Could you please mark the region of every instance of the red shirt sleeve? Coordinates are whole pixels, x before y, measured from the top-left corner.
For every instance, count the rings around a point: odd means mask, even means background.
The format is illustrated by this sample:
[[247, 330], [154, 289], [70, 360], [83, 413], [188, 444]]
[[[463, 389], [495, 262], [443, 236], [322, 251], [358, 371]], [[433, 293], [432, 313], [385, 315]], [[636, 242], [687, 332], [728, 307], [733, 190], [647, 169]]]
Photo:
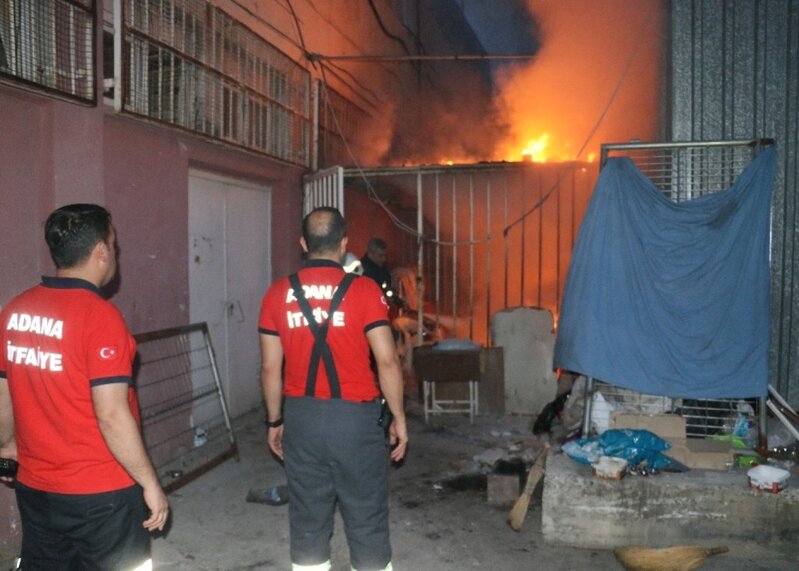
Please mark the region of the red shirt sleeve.
[[94, 384], [98, 381], [109, 380], [122, 381], [126, 379], [130, 382], [132, 375], [132, 364], [136, 348], [135, 341], [129, 331], [120, 312], [110, 303], [95, 306], [86, 333], [86, 351], [87, 375], [90, 383]]
[[279, 298], [288, 294], [282, 286], [286, 280], [282, 280], [272, 285], [267, 291], [262, 300], [259, 318], [258, 328], [260, 333], [275, 335], [279, 334], [278, 324], [274, 313], [276, 308], [285, 306], [285, 303], [281, 304]]
[[388, 310], [388, 303], [382, 290], [371, 278], [359, 278], [353, 285], [359, 287], [357, 298], [362, 312], [364, 329], [367, 330], [380, 325], [390, 325]]

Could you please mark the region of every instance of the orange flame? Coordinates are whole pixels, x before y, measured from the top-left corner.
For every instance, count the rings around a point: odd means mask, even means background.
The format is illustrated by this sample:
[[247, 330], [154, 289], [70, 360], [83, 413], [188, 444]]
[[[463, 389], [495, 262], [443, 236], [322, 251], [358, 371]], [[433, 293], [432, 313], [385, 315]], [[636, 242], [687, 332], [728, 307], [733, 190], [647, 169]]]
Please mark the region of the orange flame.
[[[531, 64], [506, 68], [498, 77], [499, 90], [496, 103], [510, 129], [509, 135], [496, 146], [494, 160], [530, 160], [534, 162], [579, 160], [594, 162], [601, 143], [656, 139], [659, 111], [659, 68], [661, 44], [662, 8], [658, 2], [630, 2], [626, 0], [569, 0], [527, 0], [531, 10], [541, 27], [541, 47]], [[586, 140], [601, 116], [603, 118], [590, 140]]]
[[521, 152], [522, 160], [534, 162], [546, 162], [547, 159], [546, 152], [549, 136], [546, 132], [538, 138], [537, 139], [528, 141], [528, 146]]

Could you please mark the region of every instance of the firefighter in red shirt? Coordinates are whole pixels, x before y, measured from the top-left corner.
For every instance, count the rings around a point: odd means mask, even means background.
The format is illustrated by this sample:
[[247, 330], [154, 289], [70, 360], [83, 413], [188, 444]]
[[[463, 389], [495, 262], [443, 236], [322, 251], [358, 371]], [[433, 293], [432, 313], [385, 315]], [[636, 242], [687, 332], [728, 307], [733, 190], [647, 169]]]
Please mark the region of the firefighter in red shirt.
[[[337, 208], [322, 207], [305, 216], [300, 243], [308, 258], [302, 270], [273, 284], [263, 298], [259, 322], [262, 356], [262, 382], [268, 415], [268, 442], [272, 451], [284, 461], [288, 481], [291, 559], [293, 571], [330, 569], [330, 544], [336, 503], [340, 506], [353, 569], [357, 571], [391, 570], [391, 554], [388, 524], [388, 460], [399, 461], [404, 457], [408, 440], [403, 401], [403, 379], [389, 324], [385, 297], [373, 280], [345, 273], [341, 265], [347, 244], [345, 221]], [[370, 351], [374, 355], [378, 376], [377, 383], [370, 365]], [[393, 448], [387, 452], [386, 427]]]
[[45, 222], [45, 238], [57, 269], [55, 277], [43, 277], [41, 283], [6, 303], [0, 316], [0, 457], [20, 460], [15, 488], [22, 525], [22, 567], [27, 570], [93, 569], [106, 570], [145, 568], [150, 559], [150, 531], [163, 529], [168, 515], [168, 502], [145, 449], [139, 427], [139, 414], [132, 383], [132, 364], [136, 346], [119, 311], [100, 292], [116, 273], [116, 238], [109, 211], [94, 204], [73, 204], [55, 210]]

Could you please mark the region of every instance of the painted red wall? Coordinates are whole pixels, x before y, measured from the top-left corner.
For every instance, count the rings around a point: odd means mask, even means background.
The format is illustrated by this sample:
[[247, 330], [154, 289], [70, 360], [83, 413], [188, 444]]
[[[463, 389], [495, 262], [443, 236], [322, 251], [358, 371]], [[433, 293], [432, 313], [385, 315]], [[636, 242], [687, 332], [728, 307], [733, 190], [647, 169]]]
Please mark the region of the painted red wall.
[[194, 167], [267, 186], [272, 189], [272, 275], [276, 277], [291, 270], [299, 261], [299, 249], [292, 247], [300, 233], [301, 201], [300, 173], [297, 169], [274, 163], [260, 157], [199, 140], [179, 132], [129, 119], [108, 116], [104, 124], [105, 147], [105, 185], [108, 204], [114, 214], [119, 237], [121, 277], [119, 291], [114, 300], [124, 313], [133, 332], [142, 332], [188, 323], [188, 186], [189, 168]]
[[[0, 143], [0, 202], [2, 247], [0, 251], [0, 304], [39, 281], [40, 275], [54, 272], [42, 235], [42, 223], [53, 209], [69, 202], [97, 202], [107, 207], [112, 213], [120, 244], [120, 280], [113, 299], [124, 315], [131, 330], [135, 333], [188, 324], [188, 177], [191, 166], [267, 186], [271, 189], [271, 275], [275, 278], [294, 270], [301, 262], [298, 240], [301, 230], [302, 170], [250, 153], [207, 141], [184, 132], [116, 115], [102, 102], [94, 109], [0, 86], [0, 125], [4, 126]], [[0, 544], [17, 545], [20, 539], [19, 521], [12, 489], [0, 486]], [[260, 298], [264, 291], [255, 291], [251, 294]]]
[[50, 142], [51, 122], [50, 108], [39, 99], [20, 92], [15, 93], [0, 87], [0, 123], [3, 127], [3, 135], [0, 140], [0, 214], [2, 221], [0, 232], [2, 247], [0, 251], [0, 305], [4, 304], [10, 295], [28, 287], [38, 280], [44, 264], [49, 261], [43, 244], [41, 223], [49, 210], [53, 200], [51, 146]]

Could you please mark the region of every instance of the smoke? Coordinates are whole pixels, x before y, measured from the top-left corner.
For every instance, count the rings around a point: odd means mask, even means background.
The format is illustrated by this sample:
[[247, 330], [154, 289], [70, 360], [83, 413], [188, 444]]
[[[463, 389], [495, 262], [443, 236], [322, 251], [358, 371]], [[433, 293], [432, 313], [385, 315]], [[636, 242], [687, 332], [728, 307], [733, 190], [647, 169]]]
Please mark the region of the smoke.
[[[496, 110], [510, 129], [509, 136], [495, 146], [493, 159], [498, 160], [522, 160], [522, 151], [532, 142], [546, 136], [546, 160], [591, 160], [603, 142], [624, 142], [632, 139], [651, 140], [658, 138], [662, 10], [661, 0], [601, 0], [528, 0], [530, 9], [541, 30], [541, 47], [534, 60], [526, 64], [506, 67], [497, 74], [498, 93], [495, 99]], [[623, 82], [604, 119], [581, 156], [576, 155], [606, 108], [623, 76]]]
[[434, 84], [424, 83], [417, 97], [406, 101], [398, 108], [392, 142], [391, 154], [395, 162], [415, 164], [442, 163], [448, 161], [463, 163], [484, 161], [492, 156], [495, 142], [508, 136], [507, 128], [497, 119], [493, 106], [491, 89], [478, 89], [491, 84], [487, 81], [480, 81], [470, 69], [455, 69], [460, 64], [447, 64], [451, 69], [437, 77]]

